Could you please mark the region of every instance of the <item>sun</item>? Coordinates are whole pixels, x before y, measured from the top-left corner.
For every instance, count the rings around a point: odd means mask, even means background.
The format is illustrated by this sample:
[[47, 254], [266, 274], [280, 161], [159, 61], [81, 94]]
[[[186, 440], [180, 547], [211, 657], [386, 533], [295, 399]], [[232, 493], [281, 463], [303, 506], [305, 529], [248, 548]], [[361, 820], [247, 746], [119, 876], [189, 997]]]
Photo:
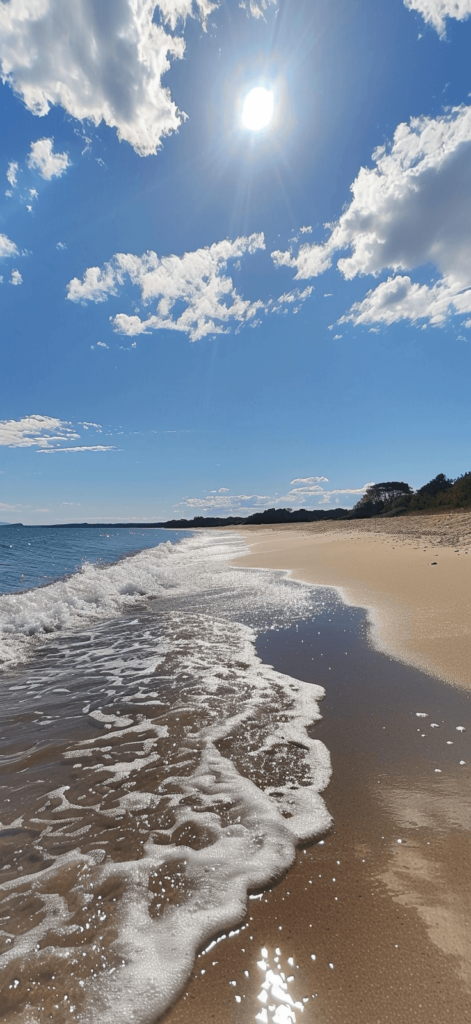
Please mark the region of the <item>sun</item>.
[[274, 107], [274, 100], [272, 92], [262, 87], [255, 87], [247, 94], [243, 103], [241, 119], [244, 127], [252, 131], [259, 131], [268, 126], [272, 119]]

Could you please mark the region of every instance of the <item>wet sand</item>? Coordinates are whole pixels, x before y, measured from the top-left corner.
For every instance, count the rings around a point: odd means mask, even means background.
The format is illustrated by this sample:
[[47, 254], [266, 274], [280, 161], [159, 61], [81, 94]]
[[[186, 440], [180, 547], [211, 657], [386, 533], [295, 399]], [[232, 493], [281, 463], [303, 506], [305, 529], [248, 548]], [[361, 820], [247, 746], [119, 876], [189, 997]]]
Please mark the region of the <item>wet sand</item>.
[[374, 643], [382, 650], [439, 678], [471, 689], [471, 511], [449, 513], [417, 515], [385, 520], [345, 521], [263, 527], [243, 527], [242, 532], [250, 548], [250, 554], [238, 560], [237, 565], [289, 570], [294, 578], [341, 588], [343, 601], [369, 609]]
[[[376, 638], [384, 650], [372, 649], [370, 624], [363, 609], [347, 606], [287, 630], [271, 631], [259, 638], [258, 653], [276, 669], [325, 686], [324, 717], [311, 733], [325, 742], [331, 753], [334, 775], [323, 796], [335, 823], [324, 841], [299, 850], [296, 865], [266, 893], [249, 901], [247, 916], [239, 931], [199, 957], [185, 994], [164, 1019], [170, 1024], [226, 1024], [258, 1020], [265, 1007], [273, 1006], [268, 1020], [318, 1022], [325, 1024], [460, 1024], [471, 1017], [471, 888], [469, 876], [471, 817], [469, 794], [471, 703], [467, 648], [470, 567], [464, 554], [471, 515], [464, 518], [426, 517], [408, 527], [405, 520], [384, 522], [382, 533], [345, 523], [332, 530], [295, 527], [243, 531], [257, 545], [241, 564], [291, 569], [294, 576], [308, 581], [341, 585], [346, 599], [367, 605], [369, 617], [376, 612]], [[264, 991], [263, 947], [274, 971], [283, 970], [293, 1000], [300, 1004], [287, 1017], [272, 985]], [[461, 529], [448, 546], [445, 529]], [[430, 674], [436, 665], [440, 679]], [[393, 648], [402, 660], [390, 657]], [[441, 681], [451, 678], [459, 687]]]

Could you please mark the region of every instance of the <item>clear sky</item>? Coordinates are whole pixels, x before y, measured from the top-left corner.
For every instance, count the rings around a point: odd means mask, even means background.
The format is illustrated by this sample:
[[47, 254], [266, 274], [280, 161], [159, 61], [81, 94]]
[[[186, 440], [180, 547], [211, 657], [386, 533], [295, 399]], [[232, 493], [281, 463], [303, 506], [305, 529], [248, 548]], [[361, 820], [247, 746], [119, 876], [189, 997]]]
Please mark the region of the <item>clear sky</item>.
[[2, 0], [0, 7], [1, 114], [0, 205], [1, 342], [0, 409], [0, 520], [29, 523], [166, 518], [176, 516], [243, 514], [274, 505], [311, 508], [352, 507], [368, 482], [398, 478], [418, 487], [440, 471], [455, 476], [470, 469], [471, 254], [471, 0], [111, 0]]

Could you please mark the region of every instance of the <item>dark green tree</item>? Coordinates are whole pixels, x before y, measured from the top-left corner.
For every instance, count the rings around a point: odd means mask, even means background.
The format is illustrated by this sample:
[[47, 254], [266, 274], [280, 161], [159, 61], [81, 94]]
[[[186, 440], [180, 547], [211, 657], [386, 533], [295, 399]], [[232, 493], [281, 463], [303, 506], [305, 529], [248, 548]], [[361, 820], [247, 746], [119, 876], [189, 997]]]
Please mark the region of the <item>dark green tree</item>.
[[368, 488], [362, 498], [357, 502], [352, 511], [357, 517], [367, 517], [379, 514], [383, 512], [390, 511], [402, 506], [406, 507], [409, 503], [414, 492], [408, 483], [396, 481], [388, 481], [373, 484]]

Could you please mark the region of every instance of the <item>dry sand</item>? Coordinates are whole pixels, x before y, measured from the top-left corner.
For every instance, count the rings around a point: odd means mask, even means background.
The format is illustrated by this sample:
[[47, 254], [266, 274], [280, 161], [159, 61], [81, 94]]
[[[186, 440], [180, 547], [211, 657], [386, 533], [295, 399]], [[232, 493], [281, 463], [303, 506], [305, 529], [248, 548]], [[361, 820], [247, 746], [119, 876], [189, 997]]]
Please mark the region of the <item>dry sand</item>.
[[368, 608], [372, 626], [372, 639], [379, 648], [442, 679], [471, 689], [471, 511], [467, 511], [384, 519], [279, 525], [267, 527], [243, 527], [241, 531], [250, 547], [250, 554], [238, 560], [237, 565], [290, 570], [293, 577], [303, 581], [340, 587], [346, 603]]
[[[377, 653], [358, 636], [358, 611], [342, 611], [337, 640], [331, 636], [327, 667], [316, 621], [261, 638], [260, 653], [279, 670], [327, 684], [327, 695], [321, 709], [325, 718], [313, 731], [331, 750], [333, 775], [324, 797], [335, 822], [325, 841], [300, 850], [294, 867], [258, 899], [250, 901], [242, 930], [199, 957], [186, 992], [166, 1017], [166, 1024], [243, 1024], [260, 1020], [263, 973], [256, 964], [266, 946], [273, 968], [284, 970], [294, 1000], [305, 1000], [292, 1018], [273, 1008], [280, 1003], [270, 991], [271, 1020], [311, 1024], [458, 1024], [471, 1019], [471, 920], [469, 767], [471, 763], [471, 658], [470, 654], [471, 512], [385, 520], [242, 528], [250, 552], [237, 565], [286, 569], [298, 580], [340, 587], [345, 602], [367, 608]], [[354, 624], [347, 643], [349, 614]], [[417, 711], [427, 711], [429, 718], [417, 718]], [[456, 731], [462, 721], [467, 731]]]

